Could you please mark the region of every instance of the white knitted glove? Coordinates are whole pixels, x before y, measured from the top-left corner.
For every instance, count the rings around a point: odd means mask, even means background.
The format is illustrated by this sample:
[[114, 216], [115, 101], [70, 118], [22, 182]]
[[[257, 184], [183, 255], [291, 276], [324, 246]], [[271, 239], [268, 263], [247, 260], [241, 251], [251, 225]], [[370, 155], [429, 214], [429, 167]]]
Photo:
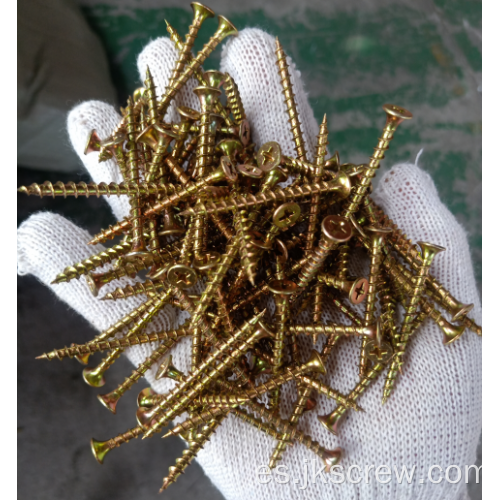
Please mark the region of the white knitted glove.
[[[259, 465], [267, 463], [277, 442], [233, 416], [226, 418], [197, 458], [207, 474], [228, 500], [310, 498], [315, 500], [336, 498], [385, 499], [460, 499], [468, 497], [463, 473], [465, 465], [474, 465], [481, 426], [481, 340], [468, 330], [456, 343], [443, 347], [441, 331], [428, 319], [410, 341], [402, 375], [390, 399], [383, 407], [381, 401], [385, 372], [370, 386], [359, 402], [367, 413], [350, 411], [340, 426], [338, 437], [331, 434], [317, 421], [317, 416], [330, 412], [336, 405], [322, 396], [317, 396], [318, 407], [301, 418], [299, 428], [330, 449], [340, 446], [346, 451], [341, 463], [345, 473], [350, 465], [358, 465], [364, 471], [366, 465], [416, 468], [412, 484], [399, 484], [393, 473], [389, 484], [378, 484], [371, 469], [368, 482], [363, 478], [359, 483], [323, 484], [321, 477], [301, 491], [305, 459], [309, 467], [316, 456], [298, 442], [284, 453], [282, 464], [288, 466], [289, 482], [280, 485], [275, 479], [285, 480], [286, 476], [258, 476], [271, 482], [261, 485], [256, 474]], [[431, 271], [452, 294], [463, 302], [476, 304], [471, 317], [480, 323], [481, 306], [475, 284], [466, 233], [441, 201], [430, 176], [411, 163], [396, 166], [382, 178], [373, 198], [413, 241], [425, 240], [448, 248], [436, 258]], [[142, 302], [141, 297], [102, 302], [93, 297], [83, 279], [55, 285], [48, 285], [63, 268], [90, 256], [104, 248], [87, 246], [91, 235], [56, 214], [35, 213], [18, 230], [18, 274], [33, 274], [101, 332]], [[273, 37], [257, 29], [246, 29], [224, 46], [220, 70], [230, 73], [238, 85], [257, 148], [270, 139], [277, 141], [287, 155], [295, 155], [276, 64]], [[96, 154], [82, 155], [88, 131], [95, 128], [100, 137], [107, 137], [121, 118], [116, 111], [104, 103], [92, 101], [79, 105], [68, 116], [68, 129], [72, 143], [95, 182], [120, 182], [118, 167], [112, 161], [98, 163]], [[337, 345], [328, 361], [325, 382], [346, 395], [357, 384], [360, 341], [347, 339]], [[146, 66], [150, 67], [159, 92], [166, 85], [178, 53], [167, 37], [150, 42], [138, 59], [140, 76], [144, 81]], [[293, 85], [308, 153], [311, 160], [319, 128], [305, 94], [299, 74], [290, 60]], [[462, 469], [462, 480], [457, 484], [429, 482], [427, 474], [432, 465], [442, 466], [457, 465]], [[184, 105], [199, 109], [198, 98], [190, 91], [198, 84], [191, 80], [168, 109], [166, 121], [178, 120], [176, 106]], [[171, 307], [166, 307], [148, 327], [148, 331], [176, 328], [180, 318]], [[190, 340], [185, 338], [172, 351], [175, 365], [184, 372], [189, 369]], [[294, 382], [284, 387], [283, 418], [290, 416], [296, 397]], [[125, 352], [135, 366], [157, 346], [143, 345], [131, 348]], [[165, 393], [175, 384], [170, 379], [154, 380], [156, 366], [145, 375], [156, 392]], [[110, 197], [109, 204], [118, 220], [128, 214], [129, 206], [125, 197]], [[303, 360], [307, 359], [312, 345], [310, 338], [302, 338]], [[103, 286], [101, 296], [117, 286], [133, 280], [124, 280]], [[338, 316], [333, 309], [325, 311], [324, 318], [330, 321]], [[355, 262], [351, 270], [356, 275]], [[386, 482], [389, 476], [379, 476]]]

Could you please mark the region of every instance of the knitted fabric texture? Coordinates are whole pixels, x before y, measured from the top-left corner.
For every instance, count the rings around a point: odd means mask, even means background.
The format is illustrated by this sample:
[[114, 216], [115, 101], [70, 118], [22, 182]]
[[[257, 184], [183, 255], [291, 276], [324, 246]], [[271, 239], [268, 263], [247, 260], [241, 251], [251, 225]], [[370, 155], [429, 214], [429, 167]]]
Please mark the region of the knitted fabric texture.
[[[268, 484], [259, 484], [256, 474], [257, 466], [267, 464], [277, 442], [233, 416], [227, 417], [197, 458], [206, 473], [228, 500], [309, 498], [313, 499], [467, 499], [465, 482], [432, 484], [427, 478], [429, 467], [439, 464], [444, 470], [450, 465], [474, 465], [481, 426], [481, 339], [467, 330], [459, 341], [443, 347], [441, 330], [428, 318], [409, 343], [403, 371], [392, 396], [383, 407], [381, 401], [385, 370], [358, 401], [367, 413], [350, 411], [340, 425], [338, 436], [331, 435], [317, 420], [317, 416], [332, 412], [336, 404], [321, 395], [317, 396], [317, 409], [301, 417], [299, 428], [329, 449], [340, 446], [346, 451], [341, 463], [345, 473], [352, 464], [364, 470], [367, 465], [416, 468], [414, 482], [398, 484], [394, 477], [387, 485], [375, 482], [373, 469], [370, 482], [326, 484], [319, 477], [304, 490], [299, 490], [305, 464], [318, 458], [301, 444], [289, 447], [282, 457], [291, 478], [287, 484], [277, 484], [274, 476]], [[396, 166], [381, 178], [373, 198], [414, 242], [424, 240], [444, 246], [447, 250], [436, 257], [430, 272], [460, 301], [476, 305], [470, 316], [480, 323], [481, 307], [474, 279], [466, 233], [442, 203], [430, 176], [410, 163]], [[34, 214], [18, 230], [18, 274], [32, 274], [52, 289], [56, 295], [87, 319], [98, 331], [104, 330], [144, 301], [136, 297], [114, 302], [98, 300], [91, 295], [83, 279], [55, 285], [49, 284], [64, 267], [80, 261], [103, 249], [99, 246], [89, 247], [90, 234], [58, 215], [46, 212]], [[269, 139], [279, 142], [285, 155], [295, 154], [274, 55], [274, 38], [258, 29], [245, 29], [223, 47], [221, 70], [229, 72], [237, 83], [257, 148]], [[91, 101], [80, 105], [68, 115], [68, 131], [73, 145], [95, 182], [120, 181], [118, 169], [113, 161], [98, 164], [97, 154], [81, 155], [90, 129], [95, 128], [100, 138], [109, 135], [121, 117], [107, 104]], [[321, 380], [347, 395], [358, 382], [359, 339], [342, 339], [327, 361], [327, 375]], [[154, 77], [159, 96], [175, 63], [177, 52], [169, 39], [161, 38], [150, 43], [139, 56], [138, 65], [142, 80], [148, 65]], [[318, 129], [300, 79], [300, 74], [289, 61], [308, 156], [311, 161]], [[145, 329], [149, 332], [175, 328], [188, 317], [167, 306]], [[174, 106], [185, 105], [200, 109], [192, 90], [198, 84], [191, 79], [186, 89], [180, 92], [167, 112], [167, 120], [178, 120]], [[176, 366], [186, 373], [190, 366], [190, 339], [182, 339], [171, 351]], [[295, 402], [296, 388], [293, 381], [283, 387], [282, 417], [289, 418]], [[157, 345], [141, 345], [127, 350], [126, 355], [136, 367]], [[155, 391], [163, 393], [173, 388], [172, 380], [154, 380], [156, 365], [145, 376]], [[128, 214], [129, 206], [126, 197], [111, 197], [109, 202], [118, 220]], [[362, 260], [354, 256], [349, 270], [352, 275], [367, 275], [366, 257]], [[323, 316], [324, 321], [347, 321], [327, 302]], [[303, 361], [307, 360], [313, 346], [310, 338], [301, 336], [299, 342]], [[115, 287], [131, 283], [129, 278], [103, 286], [100, 297]], [[320, 339], [314, 348], [321, 349], [325, 339]]]

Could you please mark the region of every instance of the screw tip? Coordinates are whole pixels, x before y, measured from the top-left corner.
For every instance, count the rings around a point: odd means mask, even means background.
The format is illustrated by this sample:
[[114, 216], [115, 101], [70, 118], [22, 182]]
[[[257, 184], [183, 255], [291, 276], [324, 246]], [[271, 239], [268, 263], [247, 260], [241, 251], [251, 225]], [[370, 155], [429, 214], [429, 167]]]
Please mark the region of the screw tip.
[[46, 353], [43, 354], [39, 356], [35, 357], [35, 359], [43, 359], [47, 360], [49, 359]]

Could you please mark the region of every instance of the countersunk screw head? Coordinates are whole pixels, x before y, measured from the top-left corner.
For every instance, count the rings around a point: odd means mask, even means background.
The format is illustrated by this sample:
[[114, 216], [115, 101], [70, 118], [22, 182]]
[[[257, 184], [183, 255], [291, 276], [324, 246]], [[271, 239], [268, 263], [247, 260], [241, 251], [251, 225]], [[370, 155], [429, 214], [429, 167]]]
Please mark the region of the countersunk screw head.
[[273, 215], [272, 221], [274, 225], [281, 229], [286, 228], [292, 225], [297, 221], [300, 216], [301, 212], [300, 206], [296, 203], [291, 202], [283, 204], [276, 209]]
[[268, 288], [269, 286], [269, 291], [275, 294], [284, 295], [292, 295], [298, 288], [297, 284], [290, 280], [274, 280], [269, 283]]
[[245, 148], [249, 144], [251, 136], [250, 126], [248, 120], [244, 119], [241, 123], [239, 127], [239, 136], [242, 143]]
[[244, 176], [256, 179], [259, 179], [263, 177], [264, 173], [261, 169], [253, 165], [249, 164], [238, 164], [237, 167], [238, 172]]
[[281, 160], [281, 149], [278, 143], [273, 141], [271, 141], [264, 144], [259, 150], [257, 154], [257, 161], [259, 168], [265, 172], [272, 170], [280, 164]]
[[322, 222], [322, 231], [325, 236], [331, 241], [340, 243], [348, 241], [352, 235], [352, 226], [349, 220], [343, 217], [335, 215], [331, 215], [324, 218]]
[[178, 105], [177, 110], [182, 118], [184, 118], [188, 121], [197, 122], [200, 118], [200, 113], [197, 111], [193, 109], [186, 106], [179, 106]]
[[378, 363], [385, 364], [392, 358], [393, 354], [393, 350], [390, 344], [386, 342], [381, 342], [379, 347], [376, 340], [371, 340], [367, 342], [365, 349], [367, 353], [367, 358], [374, 363]]
[[228, 156], [222, 156], [220, 160], [220, 164], [223, 171], [228, 181], [233, 182], [237, 181], [238, 175], [238, 171], [235, 164], [234, 160]]
[[404, 108], [401, 107], [396, 105], [388, 104], [384, 104], [383, 107], [384, 111], [389, 115], [393, 116], [398, 119], [401, 120], [405, 120], [412, 119], [413, 117], [412, 113]]
[[221, 259], [220, 253], [215, 251], [210, 251], [212, 252], [207, 252], [201, 255], [200, 257], [193, 260], [193, 267], [198, 270], [205, 271], [213, 268], [217, 266]]
[[353, 284], [349, 293], [349, 300], [354, 304], [359, 304], [364, 301], [368, 292], [368, 286], [369, 284], [366, 278], [361, 277], [356, 279]]
[[198, 277], [195, 270], [185, 265], [178, 264], [171, 267], [168, 271], [167, 276], [167, 280], [171, 286], [176, 287], [180, 289], [186, 289], [191, 287], [195, 285], [198, 280]]

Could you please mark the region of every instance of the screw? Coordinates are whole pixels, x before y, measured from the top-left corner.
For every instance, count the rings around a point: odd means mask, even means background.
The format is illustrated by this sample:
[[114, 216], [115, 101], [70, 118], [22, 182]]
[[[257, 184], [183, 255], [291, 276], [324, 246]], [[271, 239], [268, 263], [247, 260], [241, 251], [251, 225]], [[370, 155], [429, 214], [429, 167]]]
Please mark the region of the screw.
[[[369, 226], [364, 229], [369, 232], [370, 242], [370, 258], [371, 256], [370, 269], [364, 319], [365, 326], [373, 324], [375, 315], [377, 287], [380, 277], [379, 278], [381, 264], [383, 257], [382, 246], [385, 238], [392, 230], [385, 228], [378, 228], [373, 226]], [[362, 344], [360, 352], [359, 369], [359, 376], [363, 377], [367, 370], [368, 360], [366, 354], [367, 339], [363, 338]]]
[[[252, 207], [277, 203], [292, 202], [319, 193], [323, 194], [336, 192], [340, 192], [338, 199], [345, 195], [346, 190], [350, 189], [350, 182], [348, 176], [342, 177], [340, 175], [338, 180], [284, 188], [275, 188], [274, 190], [264, 193], [260, 192], [255, 195], [249, 194], [245, 197], [240, 195], [229, 199], [228, 201], [223, 200], [216, 203], [210, 202], [203, 206], [197, 211], [192, 208], [187, 209], [179, 213], [183, 216], [190, 215], [221, 213], [241, 209], [245, 207], [249, 208]], [[161, 210], [155, 208], [154, 212]], [[149, 210], [153, 213], [153, 208]]]
[[348, 294], [348, 297], [351, 303], [356, 305], [362, 303], [366, 297], [368, 292], [368, 280], [362, 277], [354, 279], [339, 279], [338, 277], [325, 273], [319, 273], [316, 277], [319, 282], [339, 289]]
[[291, 130], [297, 156], [301, 160], [307, 161], [306, 154], [305, 143], [303, 138], [297, 111], [293, 89], [286, 59], [286, 55], [277, 37], [276, 39], [276, 49], [277, 63], [285, 98], [285, 102], [291, 126]]
[[[347, 397], [349, 401], [355, 402], [368, 386], [378, 375], [392, 357], [392, 347], [384, 341], [379, 347], [375, 341], [370, 341], [366, 347], [368, 359], [375, 363], [373, 367], [360, 381]], [[325, 428], [334, 434], [337, 434], [340, 420], [347, 410], [347, 406], [338, 406], [334, 411], [327, 415], [319, 416], [318, 420], [322, 423]]]
[[413, 287], [413, 292], [410, 299], [400, 332], [400, 337], [398, 347], [386, 378], [382, 403], [386, 402], [390, 395], [394, 386], [397, 373], [401, 368], [403, 363], [402, 359], [404, 355], [407, 342], [412, 329], [412, 324], [420, 298], [425, 288], [426, 279], [431, 265], [434, 258], [438, 253], [445, 250], [443, 247], [425, 242], [419, 242], [421, 249], [423, 262], [414, 280]]
[[114, 340], [97, 342], [93, 341], [80, 345], [74, 344], [70, 347], [65, 347], [61, 349], [56, 349], [35, 358], [40, 359], [52, 360], [56, 358], [60, 360], [67, 357], [84, 357], [94, 353], [118, 348], [122, 349], [136, 345], [172, 339], [177, 339], [178, 337], [190, 335], [190, 330], [183, 327], [177, 329], [165, 332], [147, 334], [141, 333]]
[[395, 132], [399, 125], [404, 121], [412, 118], [412, 114], [403, 108], [389, 104], [385, 104], [383, 108], [386, 114], [386, 123], [378, 143], [367, 167], [360, 176], [360, 179], [356, 186], [346, 209], [342, 212], [342, 216], [348, 218], [356, 213], [365, 196], [371, 183], [372, 178], [374, 177], [382, 159], [384, 158], [384, 152], [387, 150]]
[[219, 22], [219, 26], [216, 32], [204, 46], [204, 48], [198, 53], [196, 57], [187, 64], [185, 69], [178, 79], [174, 82], [172, 86], [167, 86], [158, 107], [159, 114], [164, 114], [168, 106], [177, 93], [192, 75], [195, 69], [199, 68], [210, 54], [221, 41], [228, 36], [238, 34], [237, 30], [224, 16], [218, 16]]
[[[311, 177], [312, 182], [321, 182], [323, 175], [323, 171], [328, 142], [328, 136], [327, 119], [325, 114], [319, 130], [317, 141], [315, 159], [315, 169], [314, 173]], [[320, 195], [316, 194], [311, 197], [311, 200], [309, 218], [306, 236], [305, 248], [304, 249], [306, 253], [311, 253], [314, 246], [314, 239], [317, 227], [319, 211]]]

